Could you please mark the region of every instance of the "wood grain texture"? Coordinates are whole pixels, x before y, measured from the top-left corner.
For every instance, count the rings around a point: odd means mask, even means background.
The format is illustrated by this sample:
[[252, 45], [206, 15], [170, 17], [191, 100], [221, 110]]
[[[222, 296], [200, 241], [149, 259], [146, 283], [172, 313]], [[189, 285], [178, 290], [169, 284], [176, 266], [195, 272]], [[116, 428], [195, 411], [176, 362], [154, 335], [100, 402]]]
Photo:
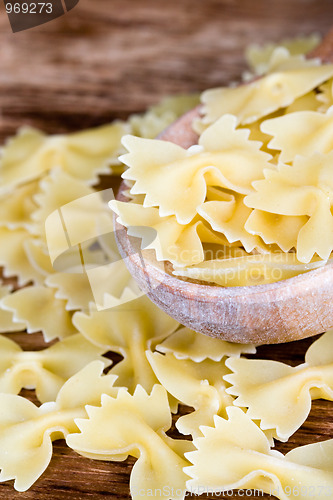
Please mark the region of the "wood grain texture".
[[[212, 0], [81, 0], [79, 4], [65, 16], [46, 25], [24, 32], [12, 34], [3, 6], [0, 1], [0, 138], [1, 142], [23, 124], [30, 124], [52, 133], [75, 130], [103, 123], [117, 117], [125, 118], [129, 113], [143, 110], [166, 94], [195, 91], [236, 80], [245, 66], [243, 52], [248, 41], [263, 42], [315, 31], [326, 33], [332, 21], [333, 4], [330, 0]], [[129, 499], [128, 483], [132, 459], [122, 463], [112, 463], [88, 460], [67, 449], [63, 441], [54, 442], [54, 454], [50, 465], [44, 474], [28, 492], [18, 493], [13, 490], [12, 482], [0, 484], [0, 500], [67, 500], [115, 498], [121, 500]], [[333, 437], [333, 404], [323, 401], [316, 401], [307, 421], [288, 443], [276, 446], [283, 452], [300, 445]], [[313, 339], [260, 348], [257, 355], [287, 362], [294, 365], [302, 362], [306, 349]], [[25, 349], [38, 349], [44, 346], [40, 335], [11, 334]], [[202, 495], [203, 499], [224, 497]], [[33, 399], [34, 395], [25, 390], [24, 394]]]

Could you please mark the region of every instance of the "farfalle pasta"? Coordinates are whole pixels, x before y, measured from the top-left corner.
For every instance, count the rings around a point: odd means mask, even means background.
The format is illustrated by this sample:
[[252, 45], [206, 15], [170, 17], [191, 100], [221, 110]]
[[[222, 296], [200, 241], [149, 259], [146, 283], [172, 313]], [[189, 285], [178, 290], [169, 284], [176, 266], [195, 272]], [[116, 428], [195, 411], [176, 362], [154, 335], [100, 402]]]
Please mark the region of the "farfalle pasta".
[[68, 435], [66, 441], [69, 446], [79, 453], [87, 457], [102, 460], [125, 460], [129, 454], [138, 459], [132, 470], [130, 482], [131, 495], [134, 500], [144, 497], [154, 496], [155, 491], [161, 492], [159, 497], [176, 500], [184, 500], [186, 491], [185, 485], [187, 477], [182, 468], [188, 464], [184, 457], [184, 453], [192, 449], [192, 443], [184, 440], [173, 439], [166, 435], [166, 431], [171, 427], [171, 415], [166, 391], [161, 385], [155, 385], [149, 395], [139, 384], [132, 396], [123, 389], [119, 389], [117, 397], [103, 395], [101, 407], [87, 406], [88, 419], [82, 418], [75, 420], [80, 432]]
[[16, 395], [0, 393], [0, 404], [2, 409], [0, 417], [0, 482], [14, 479], [14, 486], [17, 491], [26, 491], [40, 476], [48, 466], [52, 456], [52, 440], [65, 437], [70, 433], [75, 433], [78, 429], [74, 419], [87, 416], [86, 405], [100, 405], [102, 394], [106, 395], [115, 396], [118, 390], [113, 387], [116, 377], [112, 375], [103, 375], [104, 363], [100, 361], [93, 361], [72, 377], [63, 385], [54, 401], [50, 401], [38, 407], [27, 399]]
[[237, 118], [237, 122], [241, 124], [251, 123], [277, 110], [291, 105], [294, 100], [306, 94], [333, 76], [333, 65], [320, 65], [318, 59], [307, 60], [302, 56], [291, 56], [287, 50], [276, 50], [270, 62], [269, 72], [259, 79], [249, 83], [233, 88], [224, 87], [205, 91], [202, 96], [203, 112], [202, 125], [206, 126], [214, 122], [225, 114], [234, 114]]
[[89, 314], [78, 312], [74, 315], [73, 322], [76, 327], [84, 336], [87, 340], [100, 347], [121, 354], [124, 358], [110, 371], [118, 377], [117, 384], [126, 387], [133, 393], [138, 383], [147, 391], [151, 390], [157, 379], [147, 360], [145, 351], [152, 348], [159, 342], [175, 331], [180, 324], [162, 311], [145, 296], [143, 296], [118, 306], [109, 302], [110, 309], [99, 311], [92, 305]]
[[283, 116], [264, 121], [261, 125], [261, 131], [274, 137], [268, 144], [269, 148], [280, 151], [279, 161], [286, 163], [294, 161], [297, 155], [309, 157], [316, 153], [329, 153], [333, 148], [332, 132], [333, 128], [333, 109], [331, 108], [325, 113], [320, 113], [313, 111], [302, 111], [290, 113]]
[[[333, 65], [320, 65], [318, 60], [307, 60], [301, 56], [317, 43], [316, 37], [249, 52], [253, 74], [266, 76], [239, 87], [209, 91], [203, 95], [203, 117], [193, 125], [200, 135], [199, 143], [188, 150], [153, 138], [179, 116], [199, 103], [197, 96], [172, 97], [141, 115], [76, 134], [50, 136], [31, 128], [22, 129], [2, 150], [0, 160], [0, 260], [5, 278], [15, 276], [21, 291], [4, 284], [0, 288], [0, 333], [42, 331], [47, 345], [40, 351], [24, 351], [8, 337], [0, 336], [0, 481], [15, 480], [15, 489], [25, 492], [47, 468], [52, 455], [52, 440], [64, 437], [71, 448], [87, 457], [100, 460], [125, 460], [129, 454], [137, 458], [131, 474], [131, 498], [160, 496], [179, 500], [204, 488], [218, 492], [238, 488], [258, 488], [283, 499], [333, 496], [333, 440], [297, 448], [285, 455], [271, 449], [273, 438], [286, 441], [305, 421], [314, 398], [332, 399], [332, 332], [327, 332], [309, 348], [304, 364], [294, 368], [272, 361], [245, 359], [242, 354], [255, 354], [255, 346], [229, 343], [184, 328], [150, 302], [137, 287], [117, 249], [112, 218], [102, 195], [91, 187], [101, 173], [123, 172], [128, 202], [111, 201], [111, 206], [130, 235], [142, 237], [143, 252], [169, 262], [165, 268], [179, 277], [221, 286], [246, 286], [273, 282], [324, 266], [333, 248], [330, 239], [331, 216], [332, 96]], [[194, 440], [173, 439], [167, 434], [178, 409], [176, 428]], [[22, 388], [35, 391], [40, 407], [18, 394]], [[124, 357], [114, 367], [108, 359], [108, 350]]]
[[248, 139], [249, 131], [245, 129], [236, 129], [236, 118], [230, 115], [225, 115], [201, 135], [198, 146], [186, 150], [170, 142], [137, 138], [133, 136], [124, 137], [123, 142], [129, 153], [122, 156], [122, 161], [130, 167], [123, 173], [123, 178], [135, 181], [134, 185], [131, 189], [131, 194], [145, 194], [144, 207], [151, 207], [158, 206], [160, 217], [175, 215], [178, 222], [182, 224], [189, 224], [196, 215], [197, 207], [204, 202], [207, 191], [207, 186], [212, 185], [234, 190], [238, 193], [247, 194], [252, 191], [251, 183], [262, 176], [263, 169], [267, 166], [271, 156], [260, 150], [260, 143]]
[[[327, 260], [333, 249], [333, 217], [331, 211], [331, 203], [330, 198], [333, 186], [332, 163], [333, 151], [327, 154], [316, 153], [309, 157], [301, 156], [296, 156], [292, 166], [282, 164], [275, 170], [265, 170], [265, 180], [258, 180], [253, 184], [257, 192], [246, 197], [245, 202], [248, 206], [278, 215], [291, 216], [306, 216], [307, 220], [298, 231], [296, 244], [298, 260], [307, 264], [316, 253], [322, 260]], [[258, 228], [263, 234], [265, 230], [265, 225]], [[254, 227], [252, 222], [251, 227], [253, 231], [257, 232]]]
[[0, 336], [0, 393], [19, 394], [22, 388], [35, 389], [38, 400], [43, 403], [55, 400], [59, 391], [68, 379], [92, 361], [99, 360], [103, 362], [105, 367], [110, 365], [111, 361], [101, 356], [106, 350], [92, 345], [80, 334], [75, 334], [40, 351], [23, 351], [17, 343], [4, 336]]
[[31, 128], [24, 128], [20, 130], [17, 136], [11, 139], [2, 151], [0, 167], [0, 175], [1, 191], [9, 191], [20, 185], [41, 177], [55, 167], [59, 167], [72, 176], [92, 184], [98, 179], [98, 174], [109, 172], [109, 163], [116, 159], [120, 151], [120, 138], [129, 130], [125, 123], [117, 122], [113, 124], [106, 125], [93, 129], [66, 135], [47, 136], [41, 131]]
[[118, 221], [128, 228], [128, 235], [143, 238], [142, 246], [147, 250], [151, 249], [155, 250], [157, 260], [167, 260], [177, 265], [181, 266], [190, 265], [191, 263], [202, 262], [204, 258], [203, 242], [210, 242], [213, 238], [212, 232], [202, 218], [198, 217], [188, 224], [184, 225], [178, 223], [175, 216], [160, 217], [157, 208], [144, 207], [143, 205], [131, 203], [115, 201], [109, 203], [111, 207], [119, 216]]
[[202, 435], [199, 427], [203, 425], [212, 425], [214, 415], [220, 415], [225, 416], [226, 407], [231, 406], [233, 399], [226, 391], [227, 386], [223, 380], [224, 375], [228, 374], [228, 370], [223, 361], [217, 362], [207, 359], [198, 363], [191, 360], [179, 360], [171, 352], [164, 355], [157, 353], [147, 352], [147, 357], [159, 381], [171, 395], [175, 397], [181, 403], [194, 408], [189, 414], [179, 417], [176, 423], [177, 428], [182, 434], [195, 436]]
[[1, 308], [10, 312], [13, 314], [13, 322], [24, 323], [28, 333], [32, 333], [42, 331], [44, 338], [48, 342], [56, 338], [64, 338], [77, 332], [72, 323], [72, 314], [65, 309], [66, 301], [55, 298], [55, 291], [44, 286], [30, 286], [17, 291], [2, 298], [1, 303]]
[[34, 199], [34, 195], [38, 192], [38, 181], [34, 181], [15, 188], [14, 192], [7, 193], [0, 195], [0, 226], [12, 230], [24, 228], [31, 234], [35, 234], [37, 229], [35, 224], [31, 216], [37, 208], [37, 205]]
[[6, 310], [1, 307], [1, 300], [7, 296], [13, 291], [13, 287], [9, 285], [0, 285], [0, 333], [4, 333], [21, 331], [25, 330], [26, 326], [25, 322], [15, 322], [13, 316], [13, 312]]
[[234, 407], [227, 408], [228, 420], [216, 415], [214, 419], [214, 427], [202, 427], [203, 437], [199, 437], [194, 440], [196, 451], [187, 453], [186, 457], [193, 465], [184, 469], [191, 478], [187, 482], [187, 488], [193, 492], [211, 491], [218, 493], [235, 489], [254, 489], [271, 494], [282, 500], [302, 498], [309, 499], [315, 496], [319, 499], [321, 491], [324, 498], [331, 498], [333, 490], [333, 467], [332, 460], [327, 458], [332, 456], [333, 440], [326, 441], [297, 448], [285, 455], [270, 448], [268, 439], [255, 423], [241, 409]]
[[[122, 176], [129, 185], [127, 193], [131, 203], [111, 201], [109, 206], [118, 214], [118, 221], [127, 228], [128, 234], [142, 239], [142, 248], [153, 249], [158, 261], [169, 261], [173, 266], [167, 270], [178, 277], [223, 286], [252, 286], [284, 280], [319, 267], [329, 260], [333, 247], [328, 230], [324, 238], [324, 229], [331, 226], [330, 204], [324, 196], [330, 189], [330, 154], [333, 149], [330, 132], [332, 111], [328, 107], [333, 65], [320, 63], [318, 59], [306, 59], [303, 54], [316, 43], [314, 39], [297, 42], [290, 51], [285, 47], [269, 48], [263, 58], [267, 66], [262, 78], [240, 86], [209, 91], [203, 94], [202, 118], [198, 143], [186, 150], [175, 144], [129, 136], [124, 136], [123, 143], [129, 152], [121, 157], [127, 168]], [[311, 180], [314, 190], [310, 189], [306, 176], [310, 169], [318, 171], [320, 178]], [[207, 246], [214, 241], [219, 248], [214, 257]], [[278, 179], [288, 172], [290, 177], [278, 183]]]
[[260, 255], [242, 255], [238, 256], [241, 249], [236, 248], [237, 252], [232, 252], [229, 257], [225, 256], [219, 259], [213, 259], [194, 265], [187, 267], [180, 267], [174, 266], [173, 275], [181, 277], [196, 280], [222, 286], [254, 286], [262, 284], [273, 283], [299, 275], [309, 271], [317, 269], [325, 265], [325, 261], [318, 258], [313, 260], [308, 264], [298, 261], [295, 253], [288, 253], [278, 252]]
[[318, 107], [318, 111], [322, 112], [326, 112], [333, 104], [333, 80], [331, 79], [321, 85], [319, 89], [320, 91], [316, 96], [317, 102], [319, 102], [320, 106]]
[[1, 243], [0, 248], [0, 266], [3, 266], [3, 274], [6, 278], [15, 277], [17, 278], [18, 284], [20, 286], [26, 285], [30, 281], [37, 284], [43, 284], [44, 276], [39, 270], [32, 266], [28, 256], [25, 250], [25, 243], [30, 240], [31, 235], [25, 228], [9, 229], [5, 227], [0, 227], [0, 239]]
[[128, 122], [131, 128], [131, 133], [136, 136], [151, 139], [155, 138], [165, 129], [186, 112], [198, 105], [200, 101], [200, 97], [197, 93], [192, 95], [183, 95], [166, 97], [159, 103], [149, 108], [147, 112], [140, 115], [136, 114], [130, 116]]
[[315, 48], [319, 44], [321, 37], [315, 33], [308, 36], [301, 36], [294, 38], [282, 40], [275, 44], [276, 43], [269, 42], [262, 45], [255, 44], [251, 44], [246, 48], [245, 53], [246, 60], [251, 70], [257, 75], [265, 74], [269, 70], [269, 66], [272, 55], [277, 48], [284, 48], [288, 50], [289, 54], [294, 56], [297, 55], [306, 54]]
[[237, 357], [241, 354], [254, 354], [256, 350], [255, 346], [250, 344], [241, 344], [228, 342], [218, 338], [210, 337], [194, 331], [186, 327], [182, 327], [170, 335], [161, 343], [156, 345], [156, 350], [162, 353], [172, 353], [178, 359], [189, 359], [196, 362], [200, 362], [206, 359], [214, 361], [220, 361], [224, 357]]
[[232, 370], [233, 374], [228, 374], [223, 378], [232, 385], [227, 391], [230, 395], [237, 396], [234, 405], [248, 408], [247, 415], [253, 419], [259, 418], [261, 421], [260, 425], [262, 429], [276, 429], [276, 438], [285, 441], [301, 426], [306, 419], [311, 409], [311, 400], [320, 398], [333, 401], [333, 359], [332, 355], [333, 339], [333, 330], [330, 330], [311, 345], [305, 356], [305, 363], [293, 368], [278, 361], [253, 359], [249, 360], [244, 358], [240, 359], [229, 358], [226, 362], [227, 367]]

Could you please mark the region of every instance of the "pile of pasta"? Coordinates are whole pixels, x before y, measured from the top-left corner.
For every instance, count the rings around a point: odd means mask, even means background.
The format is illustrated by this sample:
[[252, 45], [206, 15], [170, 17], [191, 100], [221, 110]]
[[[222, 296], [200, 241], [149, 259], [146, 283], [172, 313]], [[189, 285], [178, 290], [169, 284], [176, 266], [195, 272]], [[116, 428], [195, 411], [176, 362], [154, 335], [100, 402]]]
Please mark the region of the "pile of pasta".
[[[203, 132], [199, 146], [189, 151], [150, 139], [197, 102], [196, 95], [167, 99], [143, 115], [79, 133], [51, 137], [33, 128], [23, 129], [3, 147], [0, 160], [0, 264], [3, 268], [0, 294], [0, 483], [12, 479], [16, 490], [25, 491], [37, 481], [52, 460], [52, 440], [63, 439], [77, 453], [94, 460], [121, 461], [131, 455], [137, 459], [131, 471], [130, 488], [132, 499], [152, 498], [183, 499], [190, 494], [229, 492], [233, 489], [255, 489], [282, 498], [333, 498], [333, 439], [299, 447], [284, 455], [274, 449], [275, 440], [286, 442], [303, 424], [311, 409], [311, 400], [321, 398], [333, 401], [333, 331], [326, 332], [308, 348], [303, 365], [291, 367], [283, 363], [255, 358], [256, 346], [231, 343], [190, 331], [158, 308], [137, 287], [116, 247], [112, 214], [105, 199], [94, 187], [100, 174], [121, 173], [125, 168], [117, 156], [123, 153], [122, 136], [131, 132], [123, 142], [132, 151], [124, 158], [128, 164], [136, 154], [135, 164], [150, 169], [150, 162], [143, 161], [142, 146], [155, 163], [155, 174], [133, 184], [127, 216], [121, 213], [121, 218], [142, 216], [145, 223], [154, 219], [153, 226], [178, 242], [175, 264], [189, 264], [177, 258], [190, 240], [203, 252], [201, 242], [225, 246], [225, 255], [237, 259], [236, 252], [267, 251], [269, 243], [241, 226], [250, 208], [243, 203], [244, 198], [259, 200], [261, 185], [272, 178], [284, 196], [290, 172], [313, 164], [312, 154], [289, 165], [287, 148], [280, 152], [287, 164], [275, 169], [270, 153], [248, 134], [260, 134], [257, 115], [251, 131], [238, 125], [237, 116], [226, 114]], [[321, 81], [331, 78], [331, 69], [325, 68], [325, 75], [310, 82], [321, 91], [317, 95], [310, 89], [305, 99], [329, 108], [331, 85]], [[290, 242], [316, 214], [282, 214], [278, 224], [288, 227]], [[287, 50], [266, 47], [248, 52], [258, 74], [272, 65], [271, 58]], [[25, 352], [11, 337], [12, 331], [44, 336], [44, 349]], [[166, 159], [184, 173], [183, 181], [167, 189], [173, 175], [171, 167], [163, 186], [169, 195], [160, 200], [161, 158]], [[308, 177], [317, 185], [309, 190], [308, 201], [319, 184], [329, 186], [325, 157], [330, 152], [320, 152], [320, 167]], [[318, 40], [314, 37], [286, 43], [291, 54], [310, 49]], [[322, 260], [329, 255], [297, 243], [297, 259], [316, 261], [311, 253], [315, 251]], [[193, 176], [194, 165], [199, 173], [185, 204], [179, 202], [179, 192]], [[223, 172], [210, 166], [212, 157], [222, 163], [228, 154], [231, 170]], [[263, 228], [269, 227], [261, 208], [253, 208], [252, 224], [259, 220]], [[320, 67], [301, 58], [299, 70], [316, 74]], [[231, 219], [219, 222], [224, 231], [213, 228], [221, 205]], [[255, 192], [250, 186], [267, 164], [271, 165]], [[240, 155], [247, 158], [247, 172], [234, 173]], [[147, 196], [134, 192], [147, 182], [156, 188]], [[124, 171], [127, 179], [135, 176], [136, 166]], [[315, 111], [322, 120], [329, 120], [330, 112]], [[294, 96], [289, 106], [299, 106], [303, 98]], [[34, 391], [32, 398], [22, 396], [22, 388]], [[165, 257], [165, 247], [156, 247], [157, 256]], [[114, 352], [122, 357], [118, 363], [110, 361]], [[221, 126], [225, 132], [214, 150]], [[178, 434], [168, 435], [174, 421]], [[289, 246], [282, 233], [278, 244]], [[220, 142], [233, 149], [225, 154]], [[293, 114], [280, 111], [281, 120]], [[159, 209], [149, 206], [159, 199]], [[306, 194], [301, 187], [298, 201]], [[261, 199], [272, 202], [272, 194]], [[207, 127], [203, 118], [199, 126]]]
[[201, 97], [200, 117], [192, 124], [198, 134], [198, 144], [186, 149], [167, 141], [127, 136], [122, 140], [127, 152], [121, 159], [128, 167], [123, 176], [129, 186], [130, 203], [114, 201], [109, 205], [119, 216], [119, 222], [128, 228], [129, 234], [142, 237], [147, 226], [155, 230], [157, 236], [148, 247], [155, 250], [157, 261], [171, 261], [174, 276], [225, 286], [255, 285], [275, 282], [325, 265], [333, 252], [333, 223], [332, 210], [333, 188], [333, 96], [333, 64], [321, 64], [318, 59], [307, 58], [291, 45], [265, 50], [266, 64], [252, 50], [250, 56], [257, 64], [250, 80], [240, 85], [206, 90]]

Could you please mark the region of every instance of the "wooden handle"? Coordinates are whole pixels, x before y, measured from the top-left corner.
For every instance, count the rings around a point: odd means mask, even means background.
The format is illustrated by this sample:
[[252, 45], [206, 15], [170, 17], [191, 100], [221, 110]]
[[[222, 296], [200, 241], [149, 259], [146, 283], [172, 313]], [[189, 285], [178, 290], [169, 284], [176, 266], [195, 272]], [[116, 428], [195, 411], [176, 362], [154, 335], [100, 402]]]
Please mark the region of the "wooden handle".
[[333, 27], [324, 38], [318, 47], [317, 47], [307, 54], [307, 58], [312, 58], [316, 57], [320, 58], [323, 63], [332, 63], [333, 61]]

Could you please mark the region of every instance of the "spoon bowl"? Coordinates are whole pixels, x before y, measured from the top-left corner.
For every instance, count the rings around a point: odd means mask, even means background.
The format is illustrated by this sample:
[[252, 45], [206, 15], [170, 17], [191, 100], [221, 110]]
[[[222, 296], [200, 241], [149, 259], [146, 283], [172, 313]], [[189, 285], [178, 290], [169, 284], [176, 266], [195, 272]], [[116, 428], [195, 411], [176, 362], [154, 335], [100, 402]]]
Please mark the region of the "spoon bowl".
[[[322, 267], [291, 278], [270, 284], [238, 287], [224, 287], [209, 285], [177, 278], [170, 273], [170, 264], [158, 262], [150, 251], [140, 251], [141, 239], [129, 237], [125, 228], [116, 222], [116, 236], [120, 252], [129, 270], [147, 296], [163, 310], [181, 323], [196, 331], [232, 342], [262, 344], [272, 344], [293, 341], [321, 333], [333, 326], [333, 263], [329, 262]], [[197, 143], [198, 136], [194, 133], [191, 126], [192, 122], [199, 114], [199, 106], [184, 115], [161, 134], [158, 138], [173, 142], [185, 148]], [[319, 57], [325, 62], [333, 61], [333, 30], [325, 38], [319, 47], [311, 52], [311, 57]], [[125, 192], [129, 187], [123, 182], [117, 197], [119, 201], [128, 201]]]

